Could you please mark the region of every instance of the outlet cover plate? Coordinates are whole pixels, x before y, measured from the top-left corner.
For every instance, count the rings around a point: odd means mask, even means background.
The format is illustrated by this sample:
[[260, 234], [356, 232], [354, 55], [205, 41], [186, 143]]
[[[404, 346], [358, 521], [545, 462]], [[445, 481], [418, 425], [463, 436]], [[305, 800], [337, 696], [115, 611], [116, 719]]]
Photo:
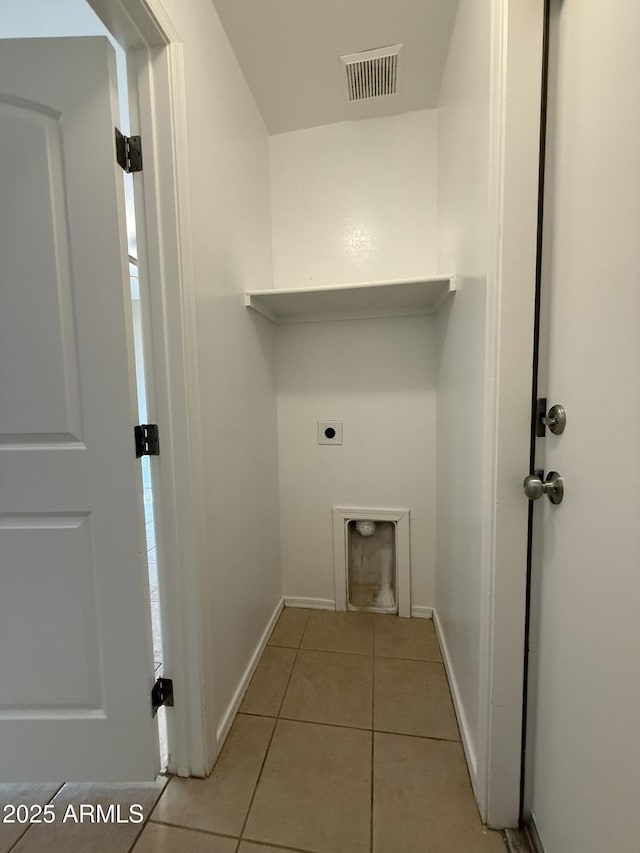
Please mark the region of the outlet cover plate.
[[332, 420], [323, 420], [318, 422], [318, 445], [343, 445], [343, 426], [342, 421]]

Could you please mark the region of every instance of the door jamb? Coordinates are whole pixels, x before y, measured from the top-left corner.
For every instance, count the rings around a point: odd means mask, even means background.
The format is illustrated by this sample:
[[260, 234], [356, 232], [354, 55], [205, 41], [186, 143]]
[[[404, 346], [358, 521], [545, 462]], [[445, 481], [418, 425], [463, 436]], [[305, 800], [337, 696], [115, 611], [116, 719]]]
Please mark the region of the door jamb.
[[[533, 336], [530, 446], [529, 473], [533, 474], [536, 465], [538, 406], [537, 408], [539, 365], [543, 250], [543, 235], [545, 184], [549, 53], [550, 0], [544, 0], [544, 26], [543, 35], [541, 81], [539, 181], [534, 323]], [[525, 617], [523, 693], [521, 760], [520, 798], [519, 805], [519, 821], [521, 826], [525, 823], [527, 752], [529, 699], [529, 653], [531, 618], [531, 600], [533, 561], [534, 523], [534, 502], [529, 500], [528, 524]]]
[[192, 266], [189, 179], [183, 44], [160, 0], [86, 0], [128, 54], [129, 75], [136, 79], [138, 102], [131, 118], [138, 115], [144, 148], [144, 185], [145, 233], [148, 267], [148, 334], [144, 343], [152, 351], [153, 379], [151, 394], [161, 432], [161, 456], [154, 460], [160, 471], [155, 505], [161, 507], [158, 533], [162, 542], [162, 563], [158, 569], [162, 605], [164, 670], [174, 680], [175, 705], [167, 714], [170, 772], [183, 776], [207, 776], [215, 761], [216, 742], [207, 723], [207, 708], [213, 707], [207, 671], [207, 623], [201, 606], [207, 600], [205, 571], [207, 550], [202, 467], [202, 444], [196, 336], [195, 280]]
[[528, 468], [531, 371], [531, 349], [535, 283], [539, 149], [540, 95], [543, 11], [541, 0], [493, 0], [490, 84], [489, 244], [486, 331], [485, 406], [485, 450], [483, 462], [483, 555], [477, 775], [474, 786], [482, 818], [491, 828], [517, 827], [519, 812], [523, 666], [522, 645], [524, 637], [526, 582], [527, 506], [521, 491], [521, 479]]

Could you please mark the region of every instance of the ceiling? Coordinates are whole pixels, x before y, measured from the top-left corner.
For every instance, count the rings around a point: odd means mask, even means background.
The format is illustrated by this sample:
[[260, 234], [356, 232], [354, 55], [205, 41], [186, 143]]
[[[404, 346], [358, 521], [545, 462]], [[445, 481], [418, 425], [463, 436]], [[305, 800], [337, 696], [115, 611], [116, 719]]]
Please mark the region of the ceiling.
[[[243, 71], [271, 134], [349, 120], [375, 117], [436, 107], [441, 78], [459, 0], [213, 0]], [[339, 56], [398, 43], [404, 44], [399, 56], [397, 94], [353, 103], [348, 102], [345, 68]]]

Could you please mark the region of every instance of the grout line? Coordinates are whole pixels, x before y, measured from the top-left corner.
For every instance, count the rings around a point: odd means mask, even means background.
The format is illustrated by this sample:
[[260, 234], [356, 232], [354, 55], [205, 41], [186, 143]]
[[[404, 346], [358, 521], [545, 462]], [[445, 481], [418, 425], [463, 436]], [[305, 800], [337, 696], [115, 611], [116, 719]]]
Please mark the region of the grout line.
[[325, 654], [334, 654], [338, 655], [356, 657], [365, 659], [369, 659], [373, 657], [373, 655], [369, 653], [365, 653], [341, 650], [316, 648], [301, 648], [300, 651], [305, 652], [309, 652]]
[[251, 797], [242, 826], [239, 835], [238, 844], [236, 850], [239, 848], [248, 820], [262, 774], [270, 750], [277, 724], [277, 718], [268, 718], [270, 719], [274, 719], [274, 723], [267, 747], [257, 775]]
[[277, 720], [278, 718], [276, 714], [270, 714], [254, 712], [246, 711], [238, 711], [238, 716], [250, 716], [255, 717], [272, 719]]
[[245, 841], [251, 844], [272, 849], [290, 851], [293, 853], [318, 853], [314, 851], [307, 848], [302, 848], [285, 846], [272, 842], [267, 842], [254, 839], [247, 838], [239, 840], [240, 842]]
[[213, 832], [213, 831], [168, 821], [162, 821], [157, 819], [153, 820], [149, 819], [147, 823], [159, 826], [165, 826], [189, 831], [208, 836], [220, 837], [232, 840], [239, 840], [237, 836], [219, 832]]
[[27, 833], [32, 827], [31, 825], [27, 825], [22, 833], [18, 837], [12, 845], [8, 849], [7, 853], [10, 853], [15, 850], [17, 846]]
[[307, 617], [304, 623], [300, 638], [297, 649], [300, 650], [302, 646], [303, 639], [306, 632], [311, 614], [310, 609], [307, 613]]
[[410, 737], [426, 740], [430, 740], [454, 743], [461, 743], [460, 738], [451, 738], [403, 732], [351, 725], [342, 723], [335, 723], [324, 721], [289, 717], [280, 715], [276, 718], [270, 715], [244, 712], [240, 712], [244, 715], [284, 721], [312, 725], [319, 725], [350, 730], [394, 735]]
[[167, 776], [164, 782], [155, 801], [149, 810], [149, 814], [140, 827], [138, 832], [135, 837], [132, 844], [128, 849], [127, 853], [132, 853], [147, 825], [151, 822], [151, 818], [158, 804], [168, 785], [171, 780]]
[[[7, 849], [7, 853], [10, 853], [16, 849], [18, 845], [25, 836], [27, 832], [31, 829], [34, 824], [27, 824], [23, 832], [18, 836], [13, 844]], [[52, 795], [46, 802], [45, 805], [50, 805], [58, 794], [59, 794], [66, 783], [62, 783]]]
[[[279, 719], [281, 714], [284, 703], [292, 678], [299, 655], [302, 647], [298, 646], [289, 674], [278, 710], [276, 717]], [[301, 644], [304, 633], [304, 628], [300, 638], [300, 642]]]
[[[276, 719], [279, 721], [298, 723], [305, 725], [315, 725], [376, 734], [385, 734], [403, 737], [409, 737], [422, 740], [460, 744], [460, 739], [449, 738], [430, 735], [423, 735], [412, 733], [394, 731], [383, 729], [374, 729], [338, 723], [280, 716]], [[247, 716], [264, 717], [266, 715], [251, 714]], [[265, 717], [269, 719], [275, 719], [272, 717]]]
[[146, 828], [149, 822], [149, 818], [147, 818], [142, 824], [134, 838], [132, 844], [127, 848], [127, 853], [132, 853], [140, 838], [142, 834]]
[[333, 654], [348, 655], [366, 658], [373, 657], [372, 653], [367, 653], [332, 649], [311, 647], [301, 647], [299, 651], [309, 652], [307, 651], [322, 652], [329, 654]]
[[210, 830], [169, 821], [165, 821], [157, 819], [149, 819], [148, 823], [160, 826], [167, 826], [187, 830], [209, 836], [215, 836], [233, 839], [237, 839], [237, 835]]
[[280, 721], [298, 723], [305, 725], [309, 725], [322, 726], [334, 728], [345, 729], [351, 731], [359, 731], [367, 733], [371, 733], [373, 729], [338, 723], [325, 722], [316, 720], [299, 719], [282, 716], [278, 718]]
[[239, 848], [248, 820], [258, 787], [267, 759], [275, 733], [280, 714], [292, 676], [300, 650], [300, 646], [309, 619], [310, 613], [308, 613], [301, 633], [298, 647], [292, 664], [272, 730], [271, 736], [257, 776], [249, 805], [245, 817], [240, 833], [240, 838], [236, 850]]
[[391, 735], [403, 737], [409, 737], [417, 739], [448, 743], [461, 744], [461, 740], [457, 739], [417, 734], [402, 732], [398, 732], [382, 729], [374, 729], [375, 733]]
[[390, 660], [397, 660], [420, 663], [435, 663], [444, 665], [442, 659], [436, 660], [429, 658], [406, 657], [380, 654], [359, 652], [325, 648], [284, 646], [276, 644], [268, 643], [269, 647], [285, 648], [302, 651], [311, 651], [335, 654], [349, 655], [361, 657], [375, 657], [379, 659]]
[[[370, 804], [370, 847], [371, 853], [373, 853], [374, 835], [374, 776], [375, 744], [375, 733], [374, 729], [375, 717], [375, 656], [372, 660], [372, 671], [371, 722], [372, 733], [371, 734], [371, 776], [370, 793], [371, 797]], [[375, 654], [375, 624], [374, 626], [374, 656]]]
[[444, 665], [442, 659], [436, 660], [429, 658], [423, 658], [395, 656], [391, 655], [377, 654], [379, 655], [374, 655], [377, 659], [386, 660], [398, 660], [421, 663], [436, 663]]

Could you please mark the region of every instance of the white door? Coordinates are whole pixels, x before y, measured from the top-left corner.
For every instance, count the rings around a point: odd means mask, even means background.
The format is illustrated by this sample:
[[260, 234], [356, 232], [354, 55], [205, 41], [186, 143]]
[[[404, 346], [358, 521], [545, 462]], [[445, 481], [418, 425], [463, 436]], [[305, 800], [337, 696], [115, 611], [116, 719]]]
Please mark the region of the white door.
[[158, 746], [149, 702], [153, 676], [145, 567], [139, 462], [134, 452], [135, 401], [122, 178], [114, 156], [114, 126], [117, 114], [115, 63], [111, 46], [105, 38], [0, 40], [0, 772], [2, 781], [136, 780], [153, 778], [158, 770]]
[[536, 467], [561, 473], [566, 488], [563, 502], [555, 507], [544, 496], [535, 504], [536, 526], [532, 596], [531, 672], [528, 729], [526, 804], [546, 853], [636, 853], [640, 848], [640, 493], [640, 127], [640, 4], [635, 0], [601, 3], [594, 0], [552, 0], [547, 158], [543, 244], [543, 294], [548, 306], [538, 395], [567, 408], [565, 433], [538, 440]]

